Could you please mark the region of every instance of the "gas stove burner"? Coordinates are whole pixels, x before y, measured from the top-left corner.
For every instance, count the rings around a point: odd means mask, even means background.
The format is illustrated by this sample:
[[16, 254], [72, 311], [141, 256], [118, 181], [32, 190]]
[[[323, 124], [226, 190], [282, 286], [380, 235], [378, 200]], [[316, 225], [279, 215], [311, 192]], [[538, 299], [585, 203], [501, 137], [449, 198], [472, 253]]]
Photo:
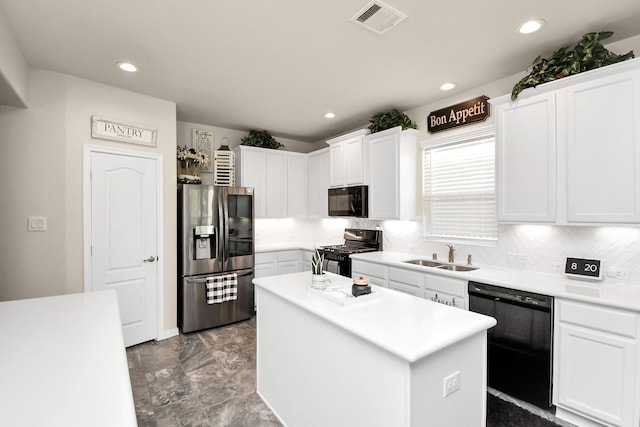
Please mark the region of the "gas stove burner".
[[[318, 249], [324, 255], [324, 259], [327, 266], [328, 271], [336, 272], [347, 277], [351, 277], [351, 264], [350, 255], [360, 253], [378, 251], [382, 251], [382, 231], [378, 230], [350, 229], [345, 229], [344, 236], [345, 240], [345, 244], [325, 246]], [[329, 263], [334, 270], [329, 269]]]

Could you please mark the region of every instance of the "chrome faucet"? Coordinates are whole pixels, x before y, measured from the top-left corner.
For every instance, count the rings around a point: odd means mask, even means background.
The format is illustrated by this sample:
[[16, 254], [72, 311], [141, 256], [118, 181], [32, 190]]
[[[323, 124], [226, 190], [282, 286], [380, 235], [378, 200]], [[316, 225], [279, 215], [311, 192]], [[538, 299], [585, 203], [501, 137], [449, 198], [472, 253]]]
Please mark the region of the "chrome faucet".
[[453, 263], [454, 261], [455, 244], [447, 244], [447, 246], [449, 249], [448, 258], [448, 262]]

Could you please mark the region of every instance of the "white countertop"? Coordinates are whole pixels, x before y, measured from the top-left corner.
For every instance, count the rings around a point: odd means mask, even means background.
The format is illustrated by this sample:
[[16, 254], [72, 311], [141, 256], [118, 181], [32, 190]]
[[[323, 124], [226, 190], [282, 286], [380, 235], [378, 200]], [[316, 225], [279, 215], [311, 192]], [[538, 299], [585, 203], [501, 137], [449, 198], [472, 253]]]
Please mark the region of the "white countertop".
[[0, 424], [10, 426], [137, 426], [117, 299], [115, 291], [94, 292], [5, 302], [0, 303]]
[[491, 266], [477, 265], [478, 269], [466, 272], [457, 272], [405, 263], [404, 261], [430, 258], [413, 254], [384, 251], [350, 255], [351, 258], [396, 267], [445, 276], [460, 278], [473, 281], [527, 291], [563, 298], [577, 300], [631, 310], [640, 311], [640, 285], [615, 283], [604, 280], [600, 282], [592, 282], [570, 279], [560, 274], [549, 274], [525, 271]]
[[[497, 324], [494, 318], [454, 308], [376, 286], [372, 286], [374, 292], [378, 293], [375, 298], [359, 297], [363, 300], [347, 306], [343, 306], [319, 296], [310, 288], [311, 280], [311, 272], [304, 272], [253, 279], [259, 290], [270, 292], [383, 349], [411, 363], [455, 343], [489, 328]], [[331, 286], [338, 287], [351, 293], [352, 279], [326, 272], [331, 281]]]

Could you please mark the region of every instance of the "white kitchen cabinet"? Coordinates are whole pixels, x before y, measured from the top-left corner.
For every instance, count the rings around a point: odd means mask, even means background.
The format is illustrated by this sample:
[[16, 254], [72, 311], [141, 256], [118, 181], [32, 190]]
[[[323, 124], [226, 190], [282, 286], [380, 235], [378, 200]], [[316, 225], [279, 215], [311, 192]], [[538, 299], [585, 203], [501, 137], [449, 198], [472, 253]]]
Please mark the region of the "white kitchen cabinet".
[[328, 217], [328, 198], [329, 178], [329, 165], [330, 161], [329, 154], [329, 148], [325, 148], [308, 154], [308, 216], [312, 218], [323, 218]]
[[496, 105], [495, 111], [496, 123], [496, 151], [497, 215], [498, 221], [513, 222], [556, 222], [556, 112], [555, 93], [551, 92], [513, 102]]
[[303, 249], [301, 253], [302, 253], [302, 271], [311, 271], [312, 267], [312, 260], [314, 252], [313, 250], [309, 250]]
[[417, 131], [413, 129], [409, 129], [402, 131], [401, 126], [372, 134], [367, 136], [365, 142], [368, 153], [368, 167], [370, 172], [369, 183], [369, 218], [385, 220], [410, 220], [415, 218], [416, 212], [417, 158], [417, 145], [416, 141]]
[[277, 275], [286, 274], [303, 271], [303, 263], [302, 252], [299, 250], [285, 250], [283, 251], [261, 252], [255, 254], [255, 278]]
[[279, 251], [277, 254], [277, 266], [278, 274], [288, 274], [302, 271], [302, 254], [300, 250], [288, 250], [286, 251]]
[[424, 298], [440, 303], [464, 309], [468, 309], [468, 298], [467, 281], [463, 279], [441, 276], [443, 275], [424, 273]]
[[256, 253], [254, 258], [255, 262], [254, 269], [254, 277], [256, 278], [277, 275], [277, 252], [262, 252], [260, 253]]
[[[299, 218], [303, 218], [307, 216], [308, 208], [308, 197], [309, 193], [308, 182], [308, 158], [307, 154], [297, 153], [287, 153], [287, 179], [286, 183], [287, 187], [287, 217]], [[325, 194], [328, 192], [325, 189]]]
[[424, 297], [424, 282], [422, 274], [413, 270], [389, 267], [388, 272], [388, 286], [389, 288], [415, 296], [420, 297]]
[[256, 218], [267, 218], [267, 210], [266, 205], [268, 194], [267, 172], [266, 165], [266, 150], [243, 146], [239, 146], [233, 149], [236, 155], [236, 186], [254, 187], [254, 213]]
[[631, 223], [640, 222], [640, 133], [640, 70], [633, 70], [564, 88], [566, 137], [567, 145], [567, 193], [568, 197], [567, 218], [569, 222], [616, 222]]
[[571, 301], [556, 299], [554, 343], [554, 375], [553, 402], [558, 408], [557, 416], [580, 425], [580, 417], [609, 425], [634, 427], [639, 425], [639, 409], [638, 398], [640, 383], [638, 376], [638, 349], [637, 341], [640, 324], [638, 313]]
[[363, 277], [369, 278], [371, 284], [383, 287], [389, 287], [388, 280], [388, 267], [378, 263], [369, 262], [361, 260], [352, 259], [352, 278]]
[[280, 218], [288, 216], [287, 207], [288, 194], [287, 191], [288, 187], [287, 170], [288, 161], [287, 157], [287, 153], [274, 150], [268, 150], [265, 157], [266, 161], [266, 218]]
[[640, 60], [636, 59], [571, 76], [523, 91], [514, 103], [508, 95], [490, 101], [496, 107], [496, 131], [498, 220], [502, 222], [540, 222], [568, 224], [640, 223], [640, 165]]
[[330, 160], [329, 165], [330, 169], [329, 180], [330, 187], [339, 187], [366, 184], [367, 176], [365, 161], [365, 150], [364, 137], [369, 133], [369, 129], [363, 129], [344, 135], [326, 141], [329, 146]]
[[256, 218], [306, 217], [307, 207], [307, 154], [245, 146], [238, 146], [233, 149], [236, 154], [236, 182], [238, 186], [254, 187], [254, 206]]

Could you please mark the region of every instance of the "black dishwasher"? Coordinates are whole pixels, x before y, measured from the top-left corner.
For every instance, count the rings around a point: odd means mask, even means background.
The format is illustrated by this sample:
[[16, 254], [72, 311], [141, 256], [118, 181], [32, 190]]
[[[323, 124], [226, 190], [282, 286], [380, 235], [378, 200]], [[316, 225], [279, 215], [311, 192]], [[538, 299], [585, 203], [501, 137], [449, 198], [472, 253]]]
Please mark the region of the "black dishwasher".
[[497, 325], [490, 329], [487, 336], [488, 386], [544, 409], [551, 408], [553, 317], [553, 297], [470, 281], [468, 285], [469, 301], [469, 310], [493, 317], [497, 320]]

